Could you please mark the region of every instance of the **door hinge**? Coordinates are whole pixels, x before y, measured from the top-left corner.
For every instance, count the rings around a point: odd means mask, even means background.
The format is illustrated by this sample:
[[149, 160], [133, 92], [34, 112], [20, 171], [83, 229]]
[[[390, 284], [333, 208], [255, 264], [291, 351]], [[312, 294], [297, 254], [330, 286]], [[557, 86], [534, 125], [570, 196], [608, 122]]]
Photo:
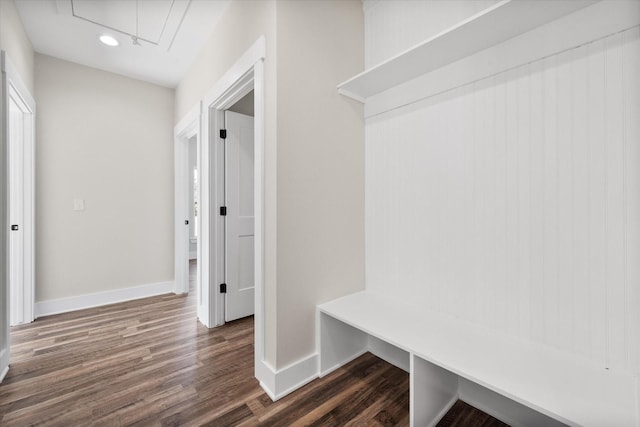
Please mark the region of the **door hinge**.
[[227, 130], [225, 129], [220, 129], [220, 138], [222, 139], [226, 139], [227, 137]]
[[220, 209], [220, 215], [222, 216], [226, 216], [227, 214], [227, 207], [225, 206], [221, 206]]
[[17, 231], [19, 230], [19, 226], [16, 224], [12, 225], [11, 226], [11, 231]]
[[222, 294], [226, 294], [227, 292], [227, 287], [226, 283], [222, 283], [221, 285], [220, 283], [220, 293]]

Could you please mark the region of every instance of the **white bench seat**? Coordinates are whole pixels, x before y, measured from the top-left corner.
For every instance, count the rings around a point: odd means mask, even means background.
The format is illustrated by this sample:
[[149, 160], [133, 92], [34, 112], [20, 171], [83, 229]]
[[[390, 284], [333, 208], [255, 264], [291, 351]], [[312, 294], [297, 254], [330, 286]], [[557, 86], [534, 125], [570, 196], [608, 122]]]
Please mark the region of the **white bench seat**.
[[[520, 339], [446, 315], [426, 311], [372, 291], [363, 291], [318, 306], [319, 325], [320, 370], [323, 375], [362, 353], [364, 340], [348, 331], [356, 330], [390, 344], [408, 353], [411, 360], [412, 389], [421, 387], [417, 372], [413, 372], [416, 364], [431, 364], [563, 423], [571, 425], [596, 426], [640, 426], [638, 377], [629, 373], [609, 371], [590, 362], [552, 348]], [[426, 422], [424, 418], [415, 414], [415, 396], [412, 396], [412, 421], [416, 426]], [[337, 326], [329, 317], [351, 327]]]

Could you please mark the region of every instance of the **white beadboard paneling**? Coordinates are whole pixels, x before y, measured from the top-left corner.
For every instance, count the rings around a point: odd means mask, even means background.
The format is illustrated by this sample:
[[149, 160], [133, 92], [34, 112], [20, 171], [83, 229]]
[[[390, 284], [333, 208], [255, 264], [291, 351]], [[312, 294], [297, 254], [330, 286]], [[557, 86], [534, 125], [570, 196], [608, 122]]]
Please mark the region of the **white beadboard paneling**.
[[560, 262], [559, 258], [557, 240], [557, 233], [560, 226], [558, 222], [558, 188], [556, 184], [558, 176], [557, 130], [558, 126], [557, 101], [557, 80], [556, 75], [557, 57], [551, 57], [543, 60], [543, 118], [539, 125], [543, 130], [543, 139], [542, 143], [544, 155], [541, 175], [543, 182], [543, 250], [542, 255], [544, 259], [542, 276], [544, 297], [542, 310], [538, 315], [543, 319], [543, 340], [552, 345], [559, 347], [561, 343], [556, 325], [559, 323], [558, 272]]
[[572, 345], [572, 327], [574, 306], [572, 303], [574, 294], [573, 290], [572, 263], [573, 238], [572, 227], [573, 216], [572, 201], [572, 170], [573, 152], [572, 148], [571, 121], [573, 104], [571, 95], [571, 51], [558, 55], [558, 63], [556, 71], [557, 113], [556, 129], [557, 135], [557, 177], [553, 185], [557, 187], [557, 211], [558, 225], [556, 235], [556, 242], [558, 249], [557, 290], [558, 310], [556, 328], [558, 333], [559, 345], [561, 349], [570, 349]]
[[586, 122], [589, 116], [587, 103], [588, 85], [587, 51], [585, 46], [574, 50], [571, 62], [572, 75], [571, 84], [572, 110], [571, 128], [572, 164], [572, 222], [572, 267], [573, 299], [575, 308], [572, 319], [574, 344], [576, 353], [587, 357], [589, 353], [589, 325], [585, 320], [590, 318], [589, 308], [588, 247], [589, 207], [588, 199], [589, 155], [587, 143]]
[[587, 323], [590, 333], [590, 357], [596, 360], [602, 361], [606, 360], [607, 305], [606, 300], [607, 289], [605, 285], [606, 263], [606, 237], [605, 216], [606, 206], [603, 202], [605, 198], [606, 171], [605, 162], [605, 149], [606, 145], [604, 120], [605, 114], [605, 89], [604, 82], [605, 60], [605, 41], [599, 41], [585, 47], [588, 51], [587, 68], [589, 83], [587, 102], [589, 106], [586, 128], [587, 132], [587, 148], [589, 159], [589, 175], [585, 184], [588, 188], [588, 270], [588, 282], [589, 304], [591, 315]]
[[413, 302], [540, 343], [547, 344], [614, 369], [640, 371], [640, 289], [640, 146], [640, 94], [637, 77], [640, 73], [640, 32], [637, 27], [592, 43], [518, 67], [477, 82], [371, 118], [366, 120], [366, 248], [367, 288], [388, 292], [390, 287]]
[[623, 97], [622, 60], [623, 60], [622, 35], [615, 35], [606, 40], [605, 61], [605, 78], [603, 83], [605, 87], [605, 166], [606, 170], [605, 181], [605, 193], [606, 265], [605, 283], [607, 290], [606, 296], [607, 306], [607, 367], [618, 367], [625, 363], [625, 307], [625, 277], [624, 266], [625, 262], [624, 203], [624, 142], [622, 101]]
[[[530, 87], [530, 117], [531, 125], [530, 130], [531, 146], [531, 191], [530, 195], [531, 225], [529, 230], [531, 235], [530, 245], [531, 265], [530, 300], [531, 312], [535, 314], [543, 313], [545, 296], [544, 279], [545, 260], [544, 255], [544, 232], [545, 228], [544, 215], [544, 202], [545, 198], [544, 185], [545, 180], [543, 175], [545, 158], [544, 127], [535, 125], [544, 121], [544, 101], [545, 97], [543, 81], [544, 61], [539, 61], [531, 66]], [[540, 341], [544, 336], [544, 320], [538, 315], [533, 315], [531, 321], [531, 339]]]

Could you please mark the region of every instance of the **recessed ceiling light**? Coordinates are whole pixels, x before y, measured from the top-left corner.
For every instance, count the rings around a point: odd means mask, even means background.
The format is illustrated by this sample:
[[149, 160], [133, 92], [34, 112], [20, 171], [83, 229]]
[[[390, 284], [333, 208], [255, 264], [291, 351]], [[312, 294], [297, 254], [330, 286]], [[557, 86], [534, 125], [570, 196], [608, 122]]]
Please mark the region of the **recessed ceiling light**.
[[110, 46], [118, 46], [118, 41], [114, 38], [110, 36], [106, 35], [103, 35], [99, 37], [99, 40], [104, 44]]

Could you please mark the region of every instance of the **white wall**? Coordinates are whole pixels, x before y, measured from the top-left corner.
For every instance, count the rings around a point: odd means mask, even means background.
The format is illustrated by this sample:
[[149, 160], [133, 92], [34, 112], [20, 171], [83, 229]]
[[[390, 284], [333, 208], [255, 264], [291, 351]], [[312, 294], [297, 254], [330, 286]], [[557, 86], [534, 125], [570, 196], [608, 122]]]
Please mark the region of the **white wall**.
[[[276, 166], [277, 144], [275, 131], [276, 125], [276, 0], [253, 1], [249, 0], [233, 0], [192, 66], [176, 89], [175, 110], [175, 124], [195, 106], [234, 63], [263, 34], [266, 39], [265, 82], [265, 251], [265, 357], [268, 363], [275, 367], [276, 355], [275, 339], [276, 323], [276, 268]], [[212, 289], [217, 283], [209, 283]]]
[[365, 66], [369, 68], [394, 56], [430, 38], [494, 4], [499, 0], [378, 0], [363, 0], [363, 6], [365, 14]]
[[[37, 175], [37, 231], [36, 302], [159, 282], [173, 281], [173, 112], [174, 94], [173, 90], [37, 54], [35, 71], [36, 95], [38, 102], [37, 131], [38, 145], [36, 165]], [[85, 211], [73, 211], [73, 202], [76, 198], [85, 200]]]
[[[364, 168], [362, 106], [338, 95], [336, 85], [363, 69], [363, 16], [360, 2], [292, 1], [254, 2], [234, 1], [189, 73], [176, 90], [176, 120], [180, 119], [254, 41], [262, 34], [266, 36], [265, 85], [266, 130], [265, 142], [265, 357], [272, 367], [279, 369], [315, 353], [315, 307], [318, 303], [364, 288], [363, 202]], [[327, 33], [327, 23], [331, 23], [331, 32]]]
[[[640, 87], [640, 33], [636, 28], [492, 76], [366, 120], [366, 287], [402, 295], [416, 303], [588, 358], [607, 368], [640, 371], [640, 267], [640, 145]], [[368, 10], [365, 40], [384, 39], [397, 31], [411, 32], [432, 4], [431, 20], [444, 11], [443, 2], [409, 3], [383, 2]], [[369, 43], [367, 57], [389, 56], [406, 47], [400, 41], [393, 49]], [[622, 3], [610, 2], [606, 7], [619, 7]], [[501, 47], [495, 47], [495, 57], [501, 55]], [[531, 48], [525, 43], [519, 49]]]
[[277, 107], [278, 165], [277, 234], [278, 238], [277, 267], [277, 362], [279, 368], [315, 352], [315, 308], [318, 304], [364, 288], [364, 134], [361, 104], [343, 97], [337, 93], [336, 85], [359, 72], [363, 69], [363, 16], [360, 1], [319, 1], [283, 1], [278, 3], [277, 77], [278, 81]]
[[20, 17], [15, 6], [14, 0], [0, 0], [0, 50], [6, 51], [17, 70], [30, 93], [34, 95], [34, 51], [27, 35], [25, 31]]

